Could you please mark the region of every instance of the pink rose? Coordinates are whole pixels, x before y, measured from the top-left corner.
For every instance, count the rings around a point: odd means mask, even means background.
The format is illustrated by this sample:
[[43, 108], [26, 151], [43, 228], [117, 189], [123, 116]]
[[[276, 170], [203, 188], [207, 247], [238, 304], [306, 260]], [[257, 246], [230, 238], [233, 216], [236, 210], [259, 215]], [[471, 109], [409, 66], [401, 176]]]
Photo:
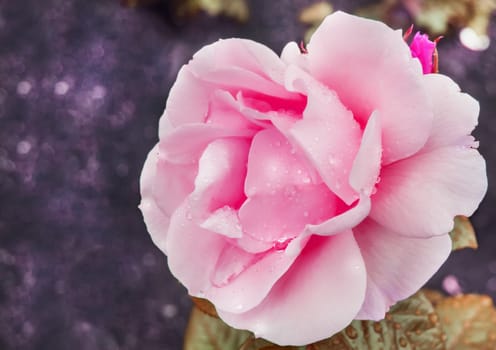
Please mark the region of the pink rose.
[[257, 335], [279, 344], [302, 345], [326, 338], [341, 330], [354, 319], [381, 319], [392, 304], [415, 293], [445, 261], [451, 250], [450, 232], [455, 215], [472, 215], [486, 191], [485, 164], [470, 133], [477, 123], [479, 108], [477, 101], [462, 92], [450, 78], [439, 74], [423, 74], [421, 64], [411, 53], [401, 34], [381, 23], [337, 12], [327, 18], [312, 37], [306, 54], [301, 53], [296, 43], [289, 43], [279, 57], [266, 47], [253, 41], [238, 39], [222, 40], [201, 49], [180, 71], [168, 99], [164, 116], [160, 120], [159, 141], [146, 160], [141, 179], [142, 210], [148, 230], [154, 241], [168, 256], [169, 267], [176, 278], [184, 284], [191, 295], [208, 299], [215, 305], [221, 318], [231, 326], [252, 331]]
[[417, 31], [410, 45], [410, 49], [413, 57], [418, 58], [422, 65], [423, 73], [425, 74], [432, 73], [436, 66], [433, 60], [436, 48], [436, 42], [430, 40], [428, 36]]

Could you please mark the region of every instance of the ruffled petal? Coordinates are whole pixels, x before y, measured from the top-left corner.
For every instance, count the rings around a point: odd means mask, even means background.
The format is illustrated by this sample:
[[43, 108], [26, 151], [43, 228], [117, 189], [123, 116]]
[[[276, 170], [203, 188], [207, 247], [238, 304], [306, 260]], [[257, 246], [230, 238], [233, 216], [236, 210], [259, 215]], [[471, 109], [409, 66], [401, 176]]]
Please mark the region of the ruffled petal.
[[[212, 88], [209, 84], [201, 82], [198, 78], [193, 75], [189, 67], [186, 65], [181, 68], [178, 74], [177, 78], [169, 93], [164, 114], [161, 118], [167, 120], [172, 126], [176, 127], [182, 125], [193, 123], [203, 123], [208, 114], [210, 94], [210, 89]], [[159, 131], [159, 135], [161, 139], [167, 135], [168, 128], [161, 123]], [[195, 104], [190, 102], [195, 100]]]
[[299, 68], [291, 66], [286, 73], [286, 87], [307, 95], [307, 105], [303, 113], [303, 119], [296, 121], [288, 131], [288, 137], [305, 155], [318, 172], [321, 177], [330, 189], [340, 197], [345, 203], [350, 204], [358, 198], [358, 194], [350, 185], [348, 180], [354, 158], [358, 150], [362, 133], [358, 123], [353, 119], [353, 115], [342, 104], [336, 94], [314, 80]]
[[198, 226], [191, 213], [191, 206], [188, 200], [185, 200], [172, 215], [166, 242], [166, 250], [171, 253], [168, 256], [168, 263], [171, 273], [187, 288], [190, 295], [199, 297], [203, 297], [208, 289], [212, 287], [211, 277], [216, 267], [218, 259], [221, 253], [229, 244], [223, 236], [202, 228]]
[[148, 231], [154, 243], [165, 253], [167, 253], [165, 249], [166, 234], [169, 226], [169, 216], [164, 214], [157, 204], [154, 197], [154, 193], [158, 160], [158, 144], [148, 153], [141, 175], [140, 180], [141, 202], [139, 206], [142, 213]]
[[449, 256], [452, 246], [451, 240], [448, 234], [436, 237], [420, 239], [402, 236], [379, 224], [369, 218], [353, 230], [364, 260], [367, 273], [367, 290], [364, 304], [358, 316], [359, 319], [381, 320], [391, 305], [412, 295], [431, 278]]
[[472, 146], [476, 145], [471, 134], [478, 122], [479, 108], [479, 103], [469, 95], [465, 93], [461, 93], [458, 85], [448, 77], [440, 74], [430, 74], [424, 76], [423, 81], [428, 94], [433, 102], [434, 119], [430, 136], [422, 150], [424, 152], [432, 150], [436, 148], [447, 146]]
[[470, 216], [477, 208], [487, 189], [487, 180], [484, 160], [475, 149], [460, 147], [442, 147], [390, 165], [383, 169], [381, 173], [381, 180], [374, 198], [370, 217], [390, 229], [401, 234], [414, 237], [429, 237], [448, 233], [453, 227], [453, 218], [458, 215]]
[[246, 174], [246, 168], [249, 146], [249, 141], [242, 139], [230, 138], [232, 139], [219, 139], [209, 144], [202, 155], [199, 161], [199, 169], [194, 184], [194, 190], [190, 196], [190, 203], [192, 206], [192, 215], [199, 218], [202, 221], [206, 219], [205, 215], [225, 206], [237, 208], [241, 205], [246, 198], [243, 191], [244, 181]]
[[235, 129], [225, 128], [219, 125], [209, 124], [191, 124], [180, 126], [171, 131], [167, 137], [159, 143], [161, 157], [172, 163], [181, 164], [189, 164], [198, 162], [198, 161], [208, 144], [218, 139], [234, 137], [249, 139], [256, 133], [256, 130], [250, 129]]
[[204, 47], [196, 53], [188, 65], [195, 76], [204, 81], [221, 87], [235, 93], [240, 90], [254, 90], [269, 96], [275, 96], [283, 98], [289, 98], [294, 95], [284, 89], [282, 82], [283, 72], [285, 68], [284, 62], [271, 50], [267, 47], [254, 41], [243, 39], [228, 39], [224, 40], [220, 40], [210, 45]]
[[366, 272], [360, 251], [351, 231], [328, 237], [312, 237], [302, 253], [287, 272], [274, 286], [262, 303], [246, 313], [236, 314], [218, 310], [220, 317], [231, 326], [242, 329], [249, 329], [254, 332], [257, 337], [261, 337], [281, 345], [304, 345], [325, 338], [341, 330], [353, 320], [362, 305], [366, 286]]
[[235, 246], [229, 246], [220, 254], [212, 279], [212, 287], [205, 292], [204, 297], [213, 302], [217, 309], [236, 314], [239, 313], [247, 312], [261, 303], [278, 280], [283, 276], [293, 263], [297, 257], [287, 254], [282, 250], [273, 249], [267, 252], [263, 252], [258, 254], [253, 254], [246, 252]]
[[353, 162], [353, 165], [350, 173], [349, 182], [352, 188], [359, 192], [362, 192], [370, 196], [373, 192], [378, 179], [381, 167], [381, 157], [382, 153], [381, 138], [381, 127], [380, 116], [378, 112], [373, 112], [366, 125], [358, 152]]
[[[197, 163], [187, 164], [175, 164], [168, 161], [158, 149], [158, 161], [156, 169], [156, 174], [153, 180], [153, 188], [151, 195], [154, 199], [156, 204], [167, 217], [170, 217], [176, 209], [194, 189], [194, 180], [198, 171], [198, 167]], [[160, 149], [160, 142], [158, 146]]]
[[388, 164], [416, 153], [425, 143], [430, 133], [433, 117], [429, 98], [422, 84], [422, 69], [418, 60], [411, 57], [411, 53], [400, 32], [392, 30], [383, 23], [346, 14], [342, 12], [336, 12], [326, 18], [313, 35], [307, 47], [309, 51], [306, 55], [311, 75], [337, 93], [344, 105], [352, 111], [355, 118], [363, 125], [374, 110], [380, 113], [382, 122], [383, 154], [383, 164]]
[[258, 305], [265, 297], [276, 282], [287, 270], [296, 258], [296, 256], [285, 254], [284, 250], [272, 250], [254, 255], [238, 248], [228, 239], [224, 236], [203, 228], [197, 225], [191, 212], [191, 204], [187, 199], [172, 216], [166, 243], [166, 249], [174, 254], [169, 254], [168, 259], [169, 268], [174, 276], [187, 288], [190, 295], [207, 299], [214, 303], [218, 309], [227, 310], [234, 313], [244, 312]]

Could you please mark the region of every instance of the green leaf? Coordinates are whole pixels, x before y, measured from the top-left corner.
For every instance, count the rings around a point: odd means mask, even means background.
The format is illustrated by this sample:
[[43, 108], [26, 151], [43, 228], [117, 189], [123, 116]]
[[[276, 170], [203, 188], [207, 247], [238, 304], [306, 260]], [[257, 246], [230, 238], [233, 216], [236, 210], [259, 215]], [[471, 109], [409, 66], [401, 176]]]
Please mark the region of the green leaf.
[[478, 248], [475, 232], [468, 218], [464, 216], [456, 216], [454, 220], [455, 224], [453, 229], [450, 234], [452, 241], [452, 250], [458, 250], [463, 249], [468, 247], [474, 249]]
[[496, 312], [492, 300], [489, 296], [468, 294], [440, 299], [435, 304], [435, 309], [447, 338], [446, 345], [446, 350], [492, 350], [496, 349]]
[[420, 292], [415, 295], [393, 306], [387, 314], [385, 319], [380, 322], [355, 320], [343, 331], [328, 339], [309, 346], [307, 350], [407, 350], [445, 350], [443, 333], [436, 314], [430, 301]]
[[239, 350], [240, 347], [251, 334], [250, 332], [231, 328], [218, 318], [213, 317], [194, 307], [191, 314], [188, 326], [186, 331], [184, 343], [184, 350]]

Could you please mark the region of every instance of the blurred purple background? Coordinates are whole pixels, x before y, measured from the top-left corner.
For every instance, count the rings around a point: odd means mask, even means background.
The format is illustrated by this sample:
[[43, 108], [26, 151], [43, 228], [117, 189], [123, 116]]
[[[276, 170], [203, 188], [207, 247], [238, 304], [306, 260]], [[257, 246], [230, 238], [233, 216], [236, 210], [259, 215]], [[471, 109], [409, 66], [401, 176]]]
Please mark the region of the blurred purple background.
[[[7, 0], [0, 3], [0, 349], [99, 350], [129, 349], [152, 350], [180, 349], [191, 303], [185, 291], [168, 272], [165, 258], [150, 240], [137, 207], [139, 200], [138, 179], [146, 154], [157, 140], [157, 126], [170, 88], [180, 67], [199, 47], [223, 37], [245, 37], [261, 41], [279, 53], [286, 42], [303, 39], [304, 27], [297, 20], [299, 10], [313, 1], [280, 0], [276, 1], [250, 0], [251, 18], [245, 26], [225, 18], [212, 18], [202, 15], [180, 23], [175, 22], [165, 6], [152, 9], [129, 9], [121, 7], [117, 0]], [[431, 287], [454, 289], [458, 283], [463, 291], [496, 294], [496, 202], [495, 193], [496, 135], [496, 23], [493, 19], [490, 30], [493, 43], [485, 52], [472, 52], [461, 46], [455, 37], [443, 40], [440, 45], [441, 71], [452, 77], [481, 103], [480, 125], [476, 133], [481, 142], [480, 149], [487, 159], [490, 182], [489, 192], [473, 219], [481, 248], [455, 253], [430, 283]], [[334, 0], [335, 8], [350, 11], [371, 1]]]

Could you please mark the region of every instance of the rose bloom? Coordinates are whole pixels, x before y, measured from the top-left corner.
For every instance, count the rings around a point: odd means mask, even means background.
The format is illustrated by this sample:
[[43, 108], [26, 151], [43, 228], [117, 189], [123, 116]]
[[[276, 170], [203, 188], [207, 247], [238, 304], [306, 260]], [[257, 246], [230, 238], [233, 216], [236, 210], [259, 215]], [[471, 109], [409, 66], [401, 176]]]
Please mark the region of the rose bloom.
[[328, 16], [312, 37], [306, 52], [302, 53], [295, 42], [287, 44], [280, 57], [264, 46], [253, 41], [240, 39], [221, 40], [200, 50], [180, 71], [168, 99], [164, 115], [160, 120], [159, 141], [147, 158], [141, 178], [142, 210], [147, 228], [156, 244], [167, 256], [171, 272], [187, 288], [190, 295], [207, 299], [214, 304], [222, 320], [233, 327], [252, 331], [255, 335], [282, 345], [303, 345], [331, 336], [356, 319], [382, 320], [391, 305], [415, 293], [438, 269], [451, 252], [450, 232], [455, 215], [472, 215], [487, 189], [484, 161], [471, 134], [477, 122], [479, 107], [477, 101], [462, 92], [451, 79], [441, 74], [423, 74], [423, 62], [414, 57], [401, 32], [393, 30], [382, 23], [338, 12]]

